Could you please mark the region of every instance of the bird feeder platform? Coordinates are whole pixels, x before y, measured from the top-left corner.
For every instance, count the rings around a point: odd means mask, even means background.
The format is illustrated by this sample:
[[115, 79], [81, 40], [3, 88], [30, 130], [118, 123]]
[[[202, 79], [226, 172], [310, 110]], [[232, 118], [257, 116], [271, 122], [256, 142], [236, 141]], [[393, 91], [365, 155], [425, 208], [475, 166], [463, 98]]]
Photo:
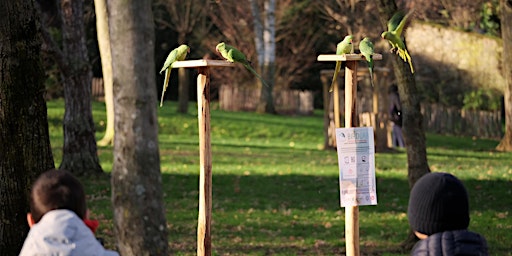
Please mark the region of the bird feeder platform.
[[[365, 58], [360, 54], [346, 54], [342, 55], [332, 54], [322, 54], [317, 57], [318, 62], [319, 61], [356, 61], [365, 60]], [[380, 54], [373, 54], [373, 60], [382, 60], [382, 55]]]
[[[346, 54], [342, 55], [332, 54], [324, 54], [317, 57], [317, 61], [341, 61], [346, 63], [345, 68], [345, 127], [359, 127], [357, 108], [357, 75], [358, 61], [366, 61], [362, 54]], [[352, 206], [350, 207], [345, 207], [345, 230], [346, 252], [347, 256], [360, 256], [359, 241], [359, 211], [358, 206]], [[338, 86], [334, 86], [333, 91], [335, 126], [337, 128], [341, 127], [341, 124], [339, 112], [339, 91]], [[382, 60], [382, 55], [377, 53], [373, 54], [373, 60]]]
[[235, 65], [236, 64], [223, 60], [214, 60], [201, 59], [197, 60], [193, 60], [177, 61], [173, 63], [172, 68], [192, 68], [211, 67], [234, 67]]
[[197, 256], [212, 256], [211, 241], [211, 228], [212, 206], [212, 159], [210, 131], [210, 68], [215, 67], [234, 67], [236, 64], [223, 60], [214, 60], [200, 59], [198, 60], [192, 60], [178, 61], [172, 64], [172, 68], [198, 68], [197, 84], [198, 116], [199, 140], [200, 174], [199, 181], [199, 207], [197, 233]]

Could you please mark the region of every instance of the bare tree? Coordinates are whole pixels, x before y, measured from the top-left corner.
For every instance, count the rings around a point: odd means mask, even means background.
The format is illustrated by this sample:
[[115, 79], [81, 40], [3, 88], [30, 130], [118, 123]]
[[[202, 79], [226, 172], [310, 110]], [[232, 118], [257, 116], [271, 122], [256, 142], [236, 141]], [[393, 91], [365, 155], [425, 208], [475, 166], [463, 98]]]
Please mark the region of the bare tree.
[[[234, 46], [245, 54], [248, 59], [253, 64], [257, 64], [257, 52], [254, 43], [253, 21], [252, 16], [247, 14], [251, 12], [250, 6], [240, 4], [235, 0], [213, 2], [210, 6], [209, 16], [215, 26], [219, 28], [219, 34], [209, 34], [203, 42], [204, 46], [215, 53], [215, 47], [218, 42], [223, 41]], [[237, 65], [235, 69], [232, 69], [228, 72], [214, 72], [210, 75], [214, 76], [213, 82], [220, 81], [229, 81], [236, 86], [254, 86], [256, 78], [241, 65]]]
[[31, 184], [37, 175], [54, 167], [53, 158], [49, 138], [46, 104], [44, 97], [44, 75], [41, 57], [40, 22], [34, 6], [34, 1], [14, 0], [0, 2], [0, 63], [0, 179], [2, 183], [0, 187], [0, 255], [18, 255], [29, 229], [26, 220], [26, 214], [29, 210], [28, 197]]
[[[202, 0], [190, 0], [186, 1], [178, 0], [159, 0], [157, 4], [165, 6], [165, 7], [168, 12], [169, 21], [162, 19], [157, 19], [157, 23], [165, 25], [164, 26], [173, 28], [178, 34], [178, 44], [185, 44], [190, 42], [187, 37], [194, 34], [194, 29], [198, 27], [203, 19], [204, 20], [209, 7], [209, 2]], [[188, 109], [189, 89], [189, 82], [186, 75], [185, 68], [180, 68], [178, 72], [179, 78], [178, 113], [187, 113]]]
[[256, 111], [260, 113], [275, 113], [275, 108], [272, 95], [276, 65], [275, 58], [276, 60], [276, 20], [275, 16], [276, 8], [276, 0], [265, 0], [263, 4], [263, 9], [261, 10], [256, 0], [250, 0], [251, 10], [253, 19], [254, 31], [254, 39], [258, 60], [258, 66], [257, 70], [261, 71], [262, 76], [267, 82], [269, 86], [263, 86], [261, 83], [261, 89], [260, 100]]
[[119, 248], [121, 255], [168, 255], [167, 226], [164, 212], [158, 140], [157, 97], [156, 90], [149, 90], [155, 83], [154, 45], [155, 39], [151, 1], [132, 0], [128, 1], [108, 0], [110, 35], [113, 65], [115, 115], [114, 160], [112, 174], [112, 200], [114, 211], [114, 225]]
[[378, 21], [378, 15], [371, 10], [375, 8], [374, 2], [363, 1], [359, 0], [343, 1], [330, 1], [322, 1], [319, 9], [321, 10], [322, 16], [327, 22], [326, 24], [327, 30], [334, 31], [341, 34], [337, 35], [340, 42], [346, 34], [351, 34], [358, 40], [366, 36], [373, 38], [380, 36], [378, 29], [380, 25]]
[[512, 151], [512, 64], [509, 62], [512, 57], [512, 1], [508, 0], [500, 0], [501, 14], [501, 20], [503, 48], [502, 60], [504, 76], [506, 81], [505, 92], [505, 128], [505, 132], [504, 136], [497, 147], [497, 150], [504, 151]]
[[[277, 23], [276, 28], [276, 74], [274, 82], [275, 88], [285, 87], [291, 87], [294, 85], [303, 83], [311, 76], [311, 72], [317, 64], [316, 59], [318, 54], [315, 48], [321, 44], [325, 38], [325, 30], [319, 29], [324, 25], [324, 21], [318, 20], [319, 10], [317, 5], [311, 4], [307, 1], [297, 2], [293, 0], [280, 1], [276, 16]], [[322, 6], [322, 2], [317, 4]]]
[[[318, 7], [321, 3], [313, 3], [307, 0], [299, 1], [286, 0], [273, 2], [267, 1], [250, 1], [251, 5], [240, 5], [236, 0], [225, 0], [211, 4], [209, 15], [212, 21], [220, 30], [220, 34], [213, 34], [207, 37], [206, 46], [213, 50], [216, 44], [208, 45], [210, 42], [225, 41], [235, 46], [246, 54], [248, 58], [267, 81], [272, 84], [272, 87], [260, 87], [267, 94], [273, 89], [285, 89], [297, 84], [301, 84], [307, 79], [311, 77], [311, 68], [316, 65], [317, 48], [323, 41], [322, 21], [318, 19]], [[212, 82], [225, 80], [232, 82], [237, 86], [253, 86], [257, 83], [253, 75], [240, 67], [230, 72], [212, 73], [215, 78]], [[269, 72], [265, 72], [263, 66], [265, 62], [265, 53], [269, 63], [274, 62], [274, 69], [270, 64]], [[259, 107], [267, 105], [264, 101]], [[269, 31], [264, 39], [265, 31]], [[254, 15], [246, 15], [251, 12]]]
[[[426, 139], [423, 127], [423, 117], [420, 108], [420, 104], [414, 74], [411, 73], [407, 63], [403, 62], [397, 55], [393, 54], [392, 57], [393, 68], [397, 82], [401, 100], [403, 112], [403, 132], [406, 145], [409, 187], [412, 188], [416, 181], [425, 174], [431, 172], [427, 160], [426, 145]], [[387, 22], [398, 9], [395, 0], [378, 0], [378, 8], [381, 22], [383, 27], [386, 27]], [[411, 231], [407, 240], [403, 243], [403, 247], [409, 251], [417, 239]]]

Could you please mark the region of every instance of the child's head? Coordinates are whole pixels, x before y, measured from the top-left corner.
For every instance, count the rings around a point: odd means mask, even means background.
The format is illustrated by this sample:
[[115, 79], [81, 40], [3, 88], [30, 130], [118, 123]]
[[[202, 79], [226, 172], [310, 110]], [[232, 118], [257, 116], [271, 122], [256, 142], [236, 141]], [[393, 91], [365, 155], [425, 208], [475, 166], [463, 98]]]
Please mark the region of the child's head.
[[86, 204], [85, 193], [82, 185], [78, 179], [73, 176], [70, 172], [63, 170], [57, 170], [53, 169], [41, 174], [33, 184], [30, 199], [30, 209], [33, 220], [35, 223], [39, 222], [43, 215], [50, 211], [58, 209], [65, 209], [73, 211], [79, 217], [83, 220], [86, 216]]
[[408, 217], [411, 228], [415, 231], [428, 236], [440, 232], [454, 230], [466, 229], [469, 225], [469, 205], [467, 192], [461, 181], [451, 174], [445, 173], [428, 173], [419, 179], [412, 188], [410, 195], [408, 210]]

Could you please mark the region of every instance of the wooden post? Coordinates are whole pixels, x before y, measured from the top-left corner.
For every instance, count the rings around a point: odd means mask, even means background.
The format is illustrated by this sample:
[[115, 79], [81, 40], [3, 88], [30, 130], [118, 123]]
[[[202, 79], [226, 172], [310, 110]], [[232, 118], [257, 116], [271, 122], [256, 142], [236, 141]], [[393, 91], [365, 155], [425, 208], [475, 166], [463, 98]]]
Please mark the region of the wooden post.
[[[334, 119], [336, 129], [341, 127], [340, 113], [339, 98], [340, 100], [339, 93], [339, 87], [337, 81], [333, 89], [333, 93]], [[346, 92], [346, 89], [345, 90]]]
[[[317, 59], [319, 61], [346, 61], [345, 76], [345, 127], [358, 127], [357, 98], [357, 62], [365, 59], [359, 54], [348, 54], [344, 55], [319, 55]], [[357, 205], [352, 207], [345, 207], [345, 230], [346, 252], [347, 256], [360, 256], [359, 241], [359, 210]], [[374, 53], [373, 58], [375, 60], [381, 60], [383, 55]], [[339, 100], [334, 100], [335, 112], [337, 104], [339, 110]], [[338, 122], [335, 127], [340, 127]]]
[[373, 112], [375, 128], [375, 147], [376, 152], [384, 152], [388, 150], [388, 142], [387, 121], [388, 123], [387, 114], [388, 110], [387, 97], [387, 90], [389, 81], [388, 77], [389, 75], [390, 69], [385, 67], [378, 67], [374, 69], [374, 78], [376, 81], [376, 86], [373, 90]]
[[323, 106], [324, 112], [324, 150], [330, 148], [329, 141], [329, 122], [330, 124], [329, 115], [329, 109], [330, 99], [328, 89], [329, 91], [329, 86], [327, 77], [325, 75], [321, 75], [321, 79], [323, 87], [322, 91], [324, 107]]
[[[357, 61], [347, 61], [345, 71], [345, 127], [358, 127], [357, 94]], [[345, 228], [346, 250], [346, 256], [356, 256], [360, 255], [359, 244], [359, 214], [358, 206], [345, 206]]]
[[210, 133], [210, 88], [209, 84], [210, 78], [210, 67], [231, 67], [235, 64], [226, 61], [216, 60], [203, 60], [191, 60], [175, 62], [172, 67], [177, 68], [183, 67], [190, 68], [198, 68], [197, 87], [198, 111], [199, 144], [200, 166], [199, 189], [199, 205], [197, 235], [197, 256], [211, 256], [212, 252], [211, 245], [211, 235], [212, 203], [212, 159]]
[[199, 73], [197, 79], [198, 118], [199, 136], [200, 168], [199, 201], [199, 209], [197, 233], [197, 255], [211, 255], [211, 236], [210, 232], [211, 226], [212, 202], [212, 188], [211, 184], [212, 180], [211, 143], [210, 136], [210, 94], [209, 81], [210, 71], [208, 67], [201, 67], [198, 69]]

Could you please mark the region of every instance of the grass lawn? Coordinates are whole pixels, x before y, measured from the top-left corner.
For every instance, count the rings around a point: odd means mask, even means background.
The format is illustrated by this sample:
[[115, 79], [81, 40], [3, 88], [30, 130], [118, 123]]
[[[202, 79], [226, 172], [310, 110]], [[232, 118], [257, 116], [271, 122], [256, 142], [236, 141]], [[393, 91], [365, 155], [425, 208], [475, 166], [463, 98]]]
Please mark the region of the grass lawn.
[[[336, 151], [323, 151], [323, 115], [319, 112], [307, 117], [293, 117], [217, 111], [213, 105], [211, 115], [213, 166], [213, 197], [212, 244], [214, 255], [344, 255], [344, 208], [339, 207], [339, 194], [337, 156]], [[493, 151], [499, 141], [427, 134], [429, 164], [433, 171], [453, 173], [464, 182], [470, 195], [471, 229], [487, 237], [491, 255], [512, 255], [512, 166], [512, 153], [502, 153]], [[163, 108], [159, 108], [159, 142], [170, 247], [173, 255], [196, 255], [196, 237], [198, 202], [199, 164], [197, 114], [196, 104], [191, 104], [189, 114], [176, 114], [176, 102], [166, 102]], [[376, 153], [376, 167], [378, 206], [360, 206], [360, 246], [362, 255], [409, 255], [400, 252], [399, 245], [408, 235], [408, 223], [406, 214], [409, 190], [407, 180], [406, 155], [403, 150], [395, 153]], [[92, 217], [100, 220], [101, 224], [97, 235], [107, 240], [107, 246], [113, 247], [112, 216], [110, 201], [110, 181], [106, 179], [84, 180], [87, 190], [89, 207], [93, 213]], [[49, 101], [48, 108], [51, 142], [57, 167], [61, 160], [63, 101]], [[93, 108], [98, 140], [102, 137], [105, 124], [104, 103], [94, 102]], [[112, 147], [101, 147], [99, 151], [102, 166], [107, 173], [112, 169]]]

